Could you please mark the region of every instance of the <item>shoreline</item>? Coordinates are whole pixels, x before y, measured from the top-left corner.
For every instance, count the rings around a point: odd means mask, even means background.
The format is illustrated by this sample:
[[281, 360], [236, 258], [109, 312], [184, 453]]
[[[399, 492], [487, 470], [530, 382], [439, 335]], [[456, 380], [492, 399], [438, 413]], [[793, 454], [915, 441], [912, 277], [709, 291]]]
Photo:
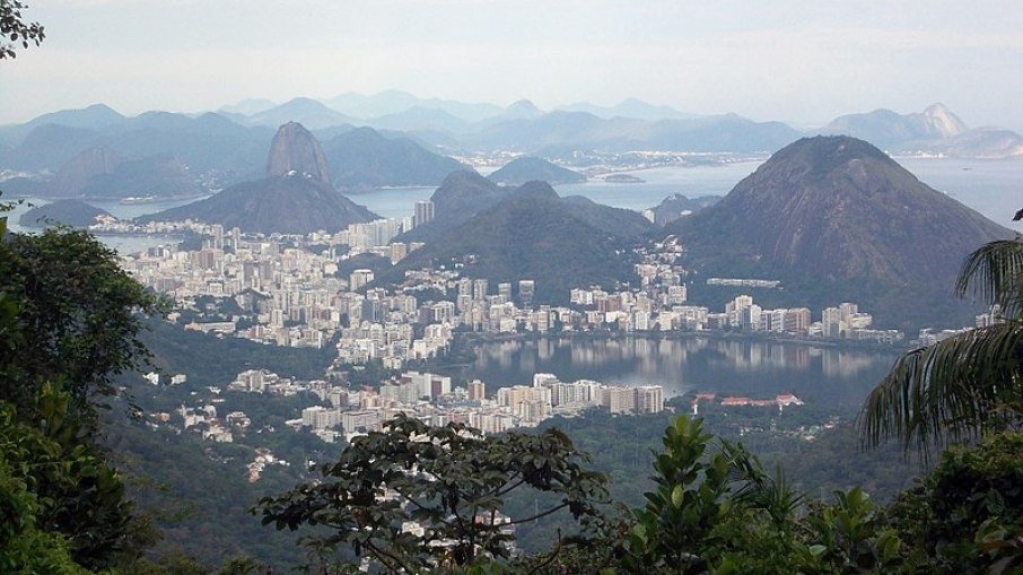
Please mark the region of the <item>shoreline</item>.
[[707, 331], [682, 331], [660, 332], [563, 331], [559, 332], [498, 334], [471, 332], [456, 332], [456, 340], [463, 340], [472, 347], [497, 342], [549, 339], [613, 340], [620, 339], [662, 340], [707, 339], [760, 342], [772, 342], [835, 349], [844, 348], [900, 354], [913, 348], [912, 344], [904, 347], [873, 341], [800, 337], [791, 335], [778, 337], [770, 334], [754, 332]]

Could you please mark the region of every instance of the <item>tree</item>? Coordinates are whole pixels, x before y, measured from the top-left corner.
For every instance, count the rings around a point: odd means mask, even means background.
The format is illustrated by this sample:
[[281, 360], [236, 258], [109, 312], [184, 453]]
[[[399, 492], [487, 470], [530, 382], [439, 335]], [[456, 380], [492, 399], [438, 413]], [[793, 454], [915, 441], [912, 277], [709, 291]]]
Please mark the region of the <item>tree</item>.
[[626, 573], [670, 573], [680, 575], [699, 574], [731, 569], [735, 572], [764, 572], [770, 563], [779, 573], [789, 568], [795, 571], [798, 542], [794, 535], [794, 513], [801, 500], [780, 474], [773, 480], [764, 473], [758, 460], [741, 447], [722, 440], [716, 453], [711, 451], [713, 436], [702, 431], [702, 420], [678, 417], [667, 427], [663, 440], [664, 450], [654, 456], [655, 490], [645, 494], [646, 505], [635, 511], [636, 521], [622, 545], [621, 569]]
[[49, 528], [46, 517], [52, 510], [49, 501], [37, 490], [40, 482], [57, 475], [69, 480], [71, 473], [66, 473], [73, 465], [86, 462], [79, 459], [64, 466], [63, 448], [34, 426], [18, 421], [10, 405], [0, 403], [0, 573], [47, 573], [77, 575], [89, 572], [73, 559], [68, 537], [58, 531]]
[[24, 22], [21, 11], [29, 6], [18, 0], [0, 0], [0, 60], [16, 57], [15, 47], [19, 44], [26, 50], [30, 44], [39, 45], [45, 37], [44, 28], [37, 22], [28, 23]]
[[865, 442], [872, 447], [890, 438], [900, 439], [907, 450], [916, 446], [926, 458], [930, 448], [976, 439], [988, 432], [1019, 426], [1023, 412], [1023, 239], [1017, 238], [988, 243], [967, 257], [955, 284], [955, 293], [961, 297], [974, 294], [987, 303], [1000, 309], [1007, 321], [966, 332], [941, 341], [934, 345], [910, 351], [899, 358], [888, 375], [869, 395], [860, 416], [861, 432]]
[[765, 473], [758, 459], [739, 446], [702, 432], [702, 420], [674, 419], [663, 435], [664, 450], [656, 455], [654, 466], [656, 488], [645, 495], [646, 505], [634, 511], [636, 521], [622, 541], [611, 541], [608, 545], [618, 545], [620, 558], [613, 572], [643, 575], [676, 575], [758, 573], [809, 573], [822, 574], [869, 573], [894, 573], [902, 565], [901, 540], [883, 521], [878, 510], [858, 488], [848, 492], [835, 492], [835, 503], [814, 502], [808, 506], [779, 471], [773, 477]]
[[903, 540], [912, 543], [911, 560], [916, 572], [955, 575], [973, 573], [1023, 573], [1023, 541], [1019, 536], [1023, 529], [1023, 435], [1017, 432], [987, 434], [976, 446], [953, 446], [943, 452], [935, 468], [916, 488], [903, 492], [886, 511], [890, 522]]
[[[137, 365], [145, 352], [137, 338], [143, 320], [136, 314], [159, 311], [158, 300], [117, 267], [116, 255], [86, 233], [59, 229], [36, 236], [0, 236], [0, 437], [0, 468], [15, 497], [16, 530], [8, 535], [16, 541], [37, 535], [70, 555], [71, 566], [92, 570], [109, 569], [137, 553], [132, 505], [125, 499], [123, 479], [108, 463], [98, 440], [97, 402], [101, 396], [115, 393], [114, 376]], [[13, 554], [0, 572], [33, 572], [23, 555]]]
[[163, 312], [162, 300], [142, 286], [120, 268], [115, 253], [86, 232], [57, 228], [47, 230], [39, 235], [14, 235], [0, 243], [0, 292], [17, 306], [17, 337], [5, 338], [8, 345], [16, 346], [13, 353], [0, 356], [0, 399], [13, 403], [22, 417], [31, 418], [38, 392], [45, 383], [60, 381], [71, 395], [73, 408], [88, 418], [101, 397], [116, 394], [115, 377], [140, 365], [148, 355], [139, 337], [144, 325], [144, 316]]
[[[383, 431], [357, 437], [343, 450], [337, 462], [322, 466], [323, 481], [301, 486], [281, 496], [264, 498], [252, 512], [262, 515], [264, 524], [274, 524], [278, 529], [319, 526], [326, 529], [305, 539], [310, 546], [326, 553], [343, 544], [358, 556], [364, 554], [390, 573], [434, 573], [441, 567], [452, 568], [471, 565], [479, 558], [509, 558], [515, 525], [565, 510], [583, 523], [599, 516], [597, 504], [606, 498], [605, 475], [585, 469], [588, 456], [576, 450], [567, 436], [553, 428], [536, 435], [512, 432], [483, 438], [479, 431], [457, 423], [435, 428], [403, 414], [385, 423]], [[519, 489], [552, 495], [553, 502], [522, 517], [511, 517], [501, 514], [505, 497]], [[560, 540], [550, 554], [558, 554]]]

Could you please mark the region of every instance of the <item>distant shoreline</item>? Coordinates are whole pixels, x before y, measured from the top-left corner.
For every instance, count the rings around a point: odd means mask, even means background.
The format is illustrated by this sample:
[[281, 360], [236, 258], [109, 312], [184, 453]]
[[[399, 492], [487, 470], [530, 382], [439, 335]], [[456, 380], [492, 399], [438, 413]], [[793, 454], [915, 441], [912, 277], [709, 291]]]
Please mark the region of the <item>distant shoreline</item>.
[[[779, 336], [762, 332], [706, 331], [663, 331], [631, 332], [593, 331], [569, 331], [538, 333], [495, 334], [474, 332], [456, 332], [456, 338], [463, 338], [472, 346], [505, 341], [551, 339], [614, 340], [618, 339], [675, 340], [702, 338], [720, 340], [733, 340], [757, 342], [771, 342], [802, 345], [835, 349], [840, 348], [883, 351], [898, 354], [904, 349], [900, 346], [869, 340], [856, 340], [813, 338], [788, 335]], [[905, 351], [913, 347], [906, 345]]]

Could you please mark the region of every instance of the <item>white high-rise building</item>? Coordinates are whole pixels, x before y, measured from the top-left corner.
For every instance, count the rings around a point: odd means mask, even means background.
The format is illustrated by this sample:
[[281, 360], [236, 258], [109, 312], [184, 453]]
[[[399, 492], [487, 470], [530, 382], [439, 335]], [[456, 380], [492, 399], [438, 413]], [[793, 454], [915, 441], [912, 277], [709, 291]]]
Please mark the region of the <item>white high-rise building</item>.
[[418, 227], [433, 220], [435, 216], [435, 207], [433, 202], [429, 200], [423, 200], [415, 202], [414, 215], [414, 225]]

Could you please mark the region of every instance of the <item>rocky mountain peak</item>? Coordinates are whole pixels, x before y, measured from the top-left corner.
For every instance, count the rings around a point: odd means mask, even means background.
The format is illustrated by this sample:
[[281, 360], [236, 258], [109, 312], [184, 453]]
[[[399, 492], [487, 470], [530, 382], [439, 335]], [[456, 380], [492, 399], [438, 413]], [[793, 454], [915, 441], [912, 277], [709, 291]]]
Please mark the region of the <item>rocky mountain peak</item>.
[[968, 129], [964, 122], [944, 105], [940, 103], [935, 103], [925, 109], [923, 115], [926, 123], [929, 129], [940, 134], [944, 137], [951, 137], [967, 131]]
[[323, 150], [318, 140], [305, 128], [297, 122], [289, 122], [282, 125], [278, 130], [272, 142], [267, 163], [267, 172], [269, 176], [277, 176], [302, 175], [323, 184], [330, 185], [330, 175]]

